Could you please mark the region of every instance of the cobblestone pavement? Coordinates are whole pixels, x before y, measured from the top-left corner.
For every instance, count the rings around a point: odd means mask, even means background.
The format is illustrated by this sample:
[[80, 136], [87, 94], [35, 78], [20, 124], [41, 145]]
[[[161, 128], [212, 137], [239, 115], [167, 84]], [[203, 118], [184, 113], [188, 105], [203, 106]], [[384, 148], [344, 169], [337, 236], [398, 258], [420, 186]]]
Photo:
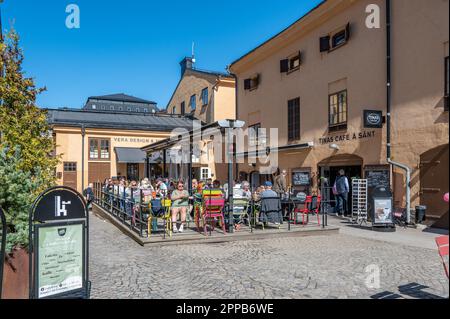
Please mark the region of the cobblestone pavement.
[[[281, 238], [275, 239], [230, 242], [221, 244], [194, 244], [190, 245], [142, 247], [123, 234], [108, 222], [91, 215], [90, 234], [90, 278], [92, 282], [91, 298], [244, 298], [436, 298], [449, 297], [448, 281], [436, 250], [408, 246], [356, 237], [345, 234], [326, 236]], [[365, 283], [368, 274], [366, 267], [372, 264], [378, 265], [380, 269], [380, 288], [370, 290]]]

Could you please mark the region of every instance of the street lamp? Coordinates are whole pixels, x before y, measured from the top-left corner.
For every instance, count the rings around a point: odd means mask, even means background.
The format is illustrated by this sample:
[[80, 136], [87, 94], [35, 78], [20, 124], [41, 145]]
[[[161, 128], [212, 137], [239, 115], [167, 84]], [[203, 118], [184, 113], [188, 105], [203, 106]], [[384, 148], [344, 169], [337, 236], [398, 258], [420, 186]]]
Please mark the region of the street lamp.
[[233, 165], [232, 161], [233, 155], [233, 130], [236, 128], [241, 128], [245, 125], [245, 121], [235, 120], [221, 120], [217, 122], [220, 128], [228, 128], [227, 133], [227, 137], [226, 144], [228, 147], [228, 204], [229, 214], [228, 233], [234, 233], [233, 208]]

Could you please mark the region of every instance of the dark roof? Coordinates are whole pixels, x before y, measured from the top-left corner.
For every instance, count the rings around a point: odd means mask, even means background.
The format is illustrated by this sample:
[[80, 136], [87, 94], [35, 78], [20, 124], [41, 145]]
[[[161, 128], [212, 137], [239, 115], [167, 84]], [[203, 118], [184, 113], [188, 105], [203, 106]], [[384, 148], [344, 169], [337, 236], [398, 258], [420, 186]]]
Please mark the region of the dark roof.
[[302, 20], [307, 16], [327, 2], [329, 0], [322, 0], [318, 5], [313, 8], [301, 17], [287, 27], [258, 46], [245, 54], [236, 60], [231, 63], [230, 65], [232, 65], [238, 62], [257, 50], [261, 47], [265, 45], [267, 43], [271, 41], [275, 38], [282, 34], [296, 24]]
[[100, 100], [115, 101], [124, 102], [139, 103], [152, 104], [156, 104], [156, 102], [142, 99], [132, 96], [121, 93], [117, 94], [108, 95], [100, 96], [92, 96], [87, 99], [93, 99]]
[[176, 128], [184, 128], [190, 130], [192, 129], [192, 119], [185, 117], [179, 116], [155, 114], [147, 115], [116, 113], [110, 113], [91, 111], [76, 109], [47, 109], [48, 113], [48, 120], [50, 125], [57, 125], [74, 126], [79, 127], [83, 125], [87, 128], [113, 128], [129, 130], [171, 131]]
[[234, 77], [230, 74], [225, 72], [212, 71], [199, 69], [195, 68], [190, 68], [192, 69], [186, 69], [195, 72], [211, 75], [223, 77], [232, 78]]

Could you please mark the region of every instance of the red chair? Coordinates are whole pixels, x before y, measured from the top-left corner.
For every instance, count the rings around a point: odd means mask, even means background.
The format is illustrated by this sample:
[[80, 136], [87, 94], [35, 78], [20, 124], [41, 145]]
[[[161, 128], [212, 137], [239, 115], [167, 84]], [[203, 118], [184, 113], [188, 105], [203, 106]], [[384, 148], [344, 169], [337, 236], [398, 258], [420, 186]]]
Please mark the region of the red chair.
[[[449, 268], [448, 264], [449, 248], [449, 236], [447, 235], [445, 236], [441, 236], [436, 238], [435, 240], [438, 247], [438, 252], [442, 260], [446, 276], [449, 278]], [[447, 262], [445, 259], [446, 255], [447, 257]]]
[[[297, 215], [298, 213], [302, 214], [302, 225], [306, 225], [308, 222], [308, 214], [316, 214], [318, 224], [320, 227], [320, 218], [319, 216], [321, 200], [321, 196], [320, 195], [318, 196], [307, 196], [304, 205], [305, 206], [301, 209], [295, 209], [294, 212], [294, 224], [297, 224]], [[306, 216], [306, 224], [305, 221], [305, 214]]]

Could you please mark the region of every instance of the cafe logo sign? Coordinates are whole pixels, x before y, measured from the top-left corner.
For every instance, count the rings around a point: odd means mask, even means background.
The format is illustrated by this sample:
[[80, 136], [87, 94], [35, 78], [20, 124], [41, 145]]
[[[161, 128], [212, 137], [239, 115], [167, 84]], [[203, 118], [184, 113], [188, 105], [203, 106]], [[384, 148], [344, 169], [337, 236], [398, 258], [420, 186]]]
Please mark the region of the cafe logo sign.
[[71, 203], [71, 201], [61, 201], [61, 196], [55, 196], [55, 216], [58, 217], [67, 217], [67, 212], [66, 205], [70, 205]]
[[383, 120], [382, 111], [366, 110], [364, 110], [364, 127], [367, 128], [382, 128]]

